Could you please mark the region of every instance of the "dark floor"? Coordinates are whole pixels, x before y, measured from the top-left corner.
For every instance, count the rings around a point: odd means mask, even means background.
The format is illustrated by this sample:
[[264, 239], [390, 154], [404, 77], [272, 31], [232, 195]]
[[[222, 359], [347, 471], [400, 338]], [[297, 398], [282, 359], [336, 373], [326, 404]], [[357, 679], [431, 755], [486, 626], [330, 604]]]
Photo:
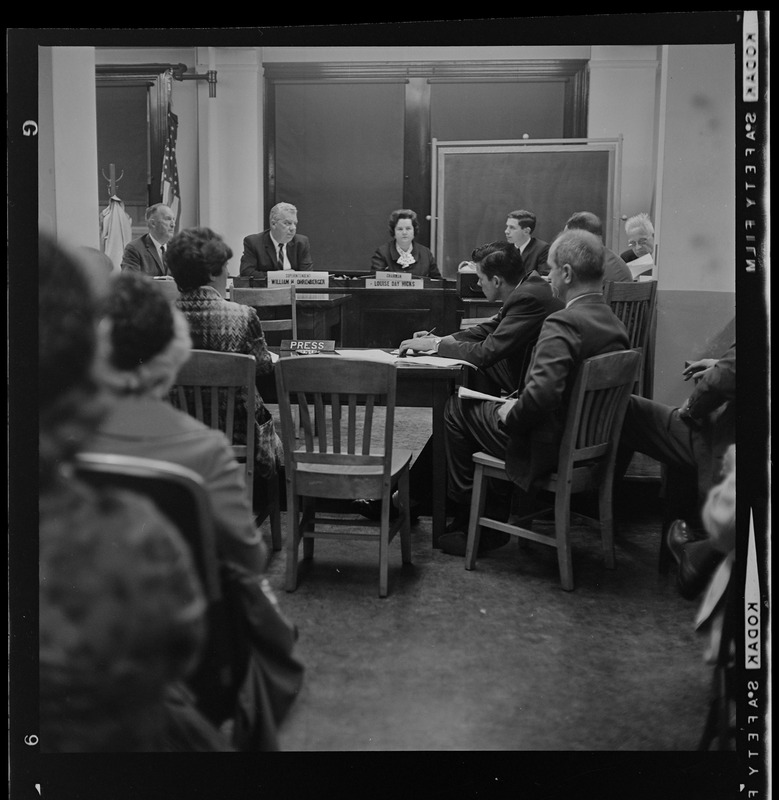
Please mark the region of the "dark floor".
[[[656, 483], [627, 483], [615, 503], [619, 524], [615, 571], [604, 568], [598, 534], [578, 523], [573, 530], [574, 592], [560, 589], [555, 549], [530, 542], [520, 548], [516, 540], [480, 559], [475, 571], [465, 571], [463, 559], [431, 549], [431, 520], [425, 516], [412, 528], [413, 564], [402, 566], [398, 539], [390, 545], [390, 596], [378, 598], [378, 543], [317, 541], [314, 560], [301, 562], [299, 588], [291, 594], [284, 591], [284, 551], [272, 555], [267, 572], [285, 612], [299, 627], [298, 653], [307, 668], [305, 684], [281, 731], [281, 747], [286, 751], [552, 750], [695, 750], [706, 712], [710, 673], [702, 659], [703, 643], [692, 627], [697, 605], [679, 597], [672, 572], [664, 577], [657, 574], [660, 514]], [[395, 444], [420, 449], [429, 430], [429, 411], [404, 409]]]

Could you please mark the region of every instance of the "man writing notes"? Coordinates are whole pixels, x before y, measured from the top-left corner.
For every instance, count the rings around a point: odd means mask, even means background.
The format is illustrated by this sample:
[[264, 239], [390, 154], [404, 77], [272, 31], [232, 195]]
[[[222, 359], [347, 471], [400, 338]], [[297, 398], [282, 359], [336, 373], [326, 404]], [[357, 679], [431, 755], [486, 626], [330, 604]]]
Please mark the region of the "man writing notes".
[[[550, 280], [553, 293], [565, 304], [564, 308], [549, 315], [542, 325], [527, 379], [517, 398], [503, 402], [463, 400], [454, 394], [448, 401], [445, 412], [448, 484], [448, 494], [456, 509], [455, 517], [439, 540], [439, 546], [448, 554], [465, 555], [466, 531], [473, 480], [472, 454], [482, 449], [506, 461], [508, 476], [522, 490], [528, 490], [534, 479], [554, 469], [556, 465], [567, 412], [567, 402], [580, 365], [585, 359], [599, 354], [630, 348], [626, 329], [602, 298], [604, 247], [599, 237], [581, 229], [561, 233], [551, 245], [549, 254]], [[480, 543], [480, 551], [494, 549], [508, 542], [509, 534], [484, 530]]]
[[170, 274], [165, 264], [165, 251], [168, 243], [175, 231], [176, 218], [171, 209], [165, 205], [161, 203], [150, 206], [144, 214], [149, 232], [139, 238], [129, 242], [125, 248], [120, 269], [141, 272], [154, 277], [166, 276]]
[[507, 241], [515, 245], [522, 257], [526, 272], [536, 271], [541, 275], [548, 275], [549, 268], [547, 262], [549, 250], [549, 243], [531, 236], [536, 226], [536, 216], [533, 212], [525, 210], [517, 210], [509, 213], [506, 223], [505, 234]]
[[264, 277], [268, 271], [291, 270], [305, 271], [313, 269], [313, 265], [308, 237], [296, 233], [298, 221], [296, 206], [283, 202], [275, 205], [271, 210], [269, 216], [269, 228], [262, 232], [245, 237], [243, 243], [244, 250], [240, 262], [240, 277]]
[[[413, 338], [402, 341], [399, 350], [401, 356], [411, 351], [435, 351], [440, 356], [465, 360], [479, 367], [498, 389], [510, 394], [522, 383], [527, 354], [532, 349], [545, 318], [551, 313], [562, 308], [562, 303], [553, 296], [549, 284], [533, 269], [527, 268], [517, 248], [510, 242], [495, 242], [477, 247], [472, 254], [479, 285], [488, 301], [501, 301], [502, 305], [496, 316], [489, 320], [444, 337], [435, 337], [424, 331], [415, 332]], [[488, 391], [497, 391], [492, 387], [484, 387]]]

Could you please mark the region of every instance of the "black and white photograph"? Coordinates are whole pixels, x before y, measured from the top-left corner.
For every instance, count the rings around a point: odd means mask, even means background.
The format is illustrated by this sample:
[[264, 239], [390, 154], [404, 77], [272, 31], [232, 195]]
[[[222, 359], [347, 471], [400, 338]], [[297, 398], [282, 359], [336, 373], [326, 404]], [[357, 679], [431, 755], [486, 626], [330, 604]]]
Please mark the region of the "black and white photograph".
[[769, 11], [765, 10], [626, 12], [416, 20], [386, 9], [385, 18], [306, 22], [306, 11], [270, 13], [265, 26], [7, 28], [9, 619], [9, 798], [57, 799], [392, 797], [771, 798], [770, 287]]

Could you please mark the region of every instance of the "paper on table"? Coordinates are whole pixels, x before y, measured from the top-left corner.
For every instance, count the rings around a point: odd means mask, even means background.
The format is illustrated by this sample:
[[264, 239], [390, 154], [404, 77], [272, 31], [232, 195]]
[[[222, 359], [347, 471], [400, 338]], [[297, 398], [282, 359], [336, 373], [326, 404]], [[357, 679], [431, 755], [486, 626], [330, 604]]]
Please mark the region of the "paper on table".
[[399, 357], [396, 351], [392, 352], [376, 349], [345, 349], [336, 351], [341, 357], [357, 360], [364, 360], [377, 361], [383, 363], [428, 366], [440, 366], [445, 367], [460, 364], [475, 368], [473, 364], [463, 360], [434, 356], [408, 355], [404, 357]]
[[463, 399], [484, 400], [504, 403], [510, 399], [516, 399], [513, 397], [509, 398], [509, 397], [504, 398], [491, 395], [466, 388], [461, 385], [458, 389], [458, 396]]
[[345, 349], [343, 350], [339, 349], [335, 352], [342, 357], [355, 360], [367, 360], [393, 364], [398, 360], [396, 356], [383, 350], [377, 349]]

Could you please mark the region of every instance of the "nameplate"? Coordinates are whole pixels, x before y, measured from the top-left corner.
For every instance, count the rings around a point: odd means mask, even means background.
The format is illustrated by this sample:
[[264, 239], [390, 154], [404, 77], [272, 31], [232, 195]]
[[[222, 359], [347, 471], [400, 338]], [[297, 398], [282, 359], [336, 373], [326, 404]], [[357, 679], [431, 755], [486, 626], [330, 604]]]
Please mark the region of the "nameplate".
[[322, 353], [331, 353], [335, 351], [335, 340], [282, 340], [280, 347], [280, 351], [286, 351], [293, 352], [299, 355], [312, 355]]
[[329, 273], [325, 271], [306, 271], [285, 270], [281, 271], [271, 271], [267, 272], [267, 288], [285, 286], [291, 284], [304, 287], [320, 287], [326, 289], [329, 287]]
[[390, 289], [405, 288], [411, 289], [424, 287], [424, 279], [403, 273], [388, 272], [376, 277], [366, 279], [365, 284], [365, 288], [386, 288]]

